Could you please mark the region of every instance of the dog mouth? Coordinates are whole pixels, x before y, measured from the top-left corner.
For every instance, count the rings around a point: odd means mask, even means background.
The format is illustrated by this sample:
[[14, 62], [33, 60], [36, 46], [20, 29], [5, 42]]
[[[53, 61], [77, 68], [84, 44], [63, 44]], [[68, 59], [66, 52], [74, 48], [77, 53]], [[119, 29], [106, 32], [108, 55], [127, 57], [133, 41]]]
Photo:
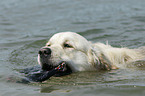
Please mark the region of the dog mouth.
[[56, 76], [60, 76], [65, 75], [72, 73], [71, 67], [68, 65], [70, 64], [65, 61], [60, 60], [60, 62], [56, 63], [52, 62], [51, 57], [52, 50], [49, 48], [44, 48], [46, 47], [42, 48], [41, 48], [38, 53], [38, 61], [41, 66], [42, 70], [45, 71], [50, 71], [56, 68], [57, 67], [59, 67], [57, 66], [62, 64], [63, 65], [64, 64], [65, 65], [63, 69], [63, 71], [59, 71], [56, 75]]
[[59, 77], [57, 76], [61, 76], [68, 75], [72, 73], [72, 69], [70, 67], [67, 62], [63, 61], [59, 62], [56, 66], [51, 65], [53, 64], [48, 64], [46, 63], [42, 64], [41, 68], [42, 66], [42, 70], [46, 71], [50, 71], [54, 69], [59, 65], [64, 64], [65, 65], [63, 69], [63, 71], [59, 71], [57, 74], [53, 75]]

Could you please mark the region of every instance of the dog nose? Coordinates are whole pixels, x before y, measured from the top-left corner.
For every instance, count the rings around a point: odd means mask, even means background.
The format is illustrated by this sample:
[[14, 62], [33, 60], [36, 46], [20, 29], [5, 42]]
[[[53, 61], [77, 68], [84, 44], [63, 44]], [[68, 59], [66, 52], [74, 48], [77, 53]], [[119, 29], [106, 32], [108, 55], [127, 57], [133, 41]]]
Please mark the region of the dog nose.
[[39, 50], [38, 54], [43, 55], [41, 54], [45, 55], [43, 54], [47, 55], [50, 55], [51, 53], [51, 49], [49, 48], [43, 48]]

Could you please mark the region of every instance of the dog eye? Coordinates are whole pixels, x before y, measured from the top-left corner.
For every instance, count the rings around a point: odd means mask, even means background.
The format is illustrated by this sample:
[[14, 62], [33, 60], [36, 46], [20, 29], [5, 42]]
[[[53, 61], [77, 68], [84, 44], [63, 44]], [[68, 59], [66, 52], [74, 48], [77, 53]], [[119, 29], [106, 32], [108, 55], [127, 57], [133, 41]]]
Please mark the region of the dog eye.
[[50, 44], [46, 46], [52, 46]]
[[49, 43], [47, 44], [45, 45], [47, 46], [51, 46], [51, 44]]
[[68, 44], [64, 44], [64, 47], [67, 48], [74, 48], [72, 46]]

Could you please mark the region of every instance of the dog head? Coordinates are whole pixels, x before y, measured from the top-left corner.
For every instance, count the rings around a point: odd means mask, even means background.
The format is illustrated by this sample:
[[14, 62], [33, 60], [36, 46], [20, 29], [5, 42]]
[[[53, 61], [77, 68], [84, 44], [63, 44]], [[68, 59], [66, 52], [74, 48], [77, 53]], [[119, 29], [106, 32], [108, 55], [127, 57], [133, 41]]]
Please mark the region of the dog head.
[[65, 69], [66, 71], [70, 70], [74, 72], [77, 71], [84, 71], [93, 70], [95, 69], [93, 65], [96, 63], [96, 58], [92, 50], [92, 44], [83, 37], [76, 33], [72, 32], [61, 32], [63, 33], [58, 33], [52, 36], [50, 39], [46, 44], [46, 45], [39, 50], [38, 59], [39, 64], [43, 67], [41, 68], [45, 70], [50, 70], [62, 62], [64, 62], [66, 63], [66, 67]]

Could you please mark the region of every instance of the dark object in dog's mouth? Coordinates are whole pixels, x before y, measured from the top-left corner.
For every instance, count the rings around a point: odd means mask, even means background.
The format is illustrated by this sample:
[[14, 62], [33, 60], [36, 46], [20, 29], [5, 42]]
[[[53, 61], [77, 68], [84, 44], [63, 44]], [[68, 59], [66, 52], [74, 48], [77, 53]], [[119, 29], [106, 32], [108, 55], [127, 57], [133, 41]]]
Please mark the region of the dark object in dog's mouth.
[[68, 75], [72, 73], [72, 71], [68, 65], [67, 66], [66, 62], [62, 61], [63, 62], [60, 62], [58, 66], [52, 67], [52, 69], [50, 68], [47, 70], [41, 70], [40, 72], [40, 70], [36, 72], [33, 72], [29, 74], [26, 76], [28, 80], [36, 82], [42, 82], [48, 79], [53, 76], [61, 76]]
[[72, 72], [71, 68], [68, 66], [67, 62], [63, 61], [62, 60], [59, 64], [55, 66], [54, 66], [51, 64], [45, 64], [47, 63], [42, 64], [42, 70], [45, 71], [50, 71], [55, 68], [59, 66], [58, 65], [65, 64], [64, 69], [63, 67], [63, 71], [61, 71], [55, 74], [55, 76], [61, 76], [66, 75]]

